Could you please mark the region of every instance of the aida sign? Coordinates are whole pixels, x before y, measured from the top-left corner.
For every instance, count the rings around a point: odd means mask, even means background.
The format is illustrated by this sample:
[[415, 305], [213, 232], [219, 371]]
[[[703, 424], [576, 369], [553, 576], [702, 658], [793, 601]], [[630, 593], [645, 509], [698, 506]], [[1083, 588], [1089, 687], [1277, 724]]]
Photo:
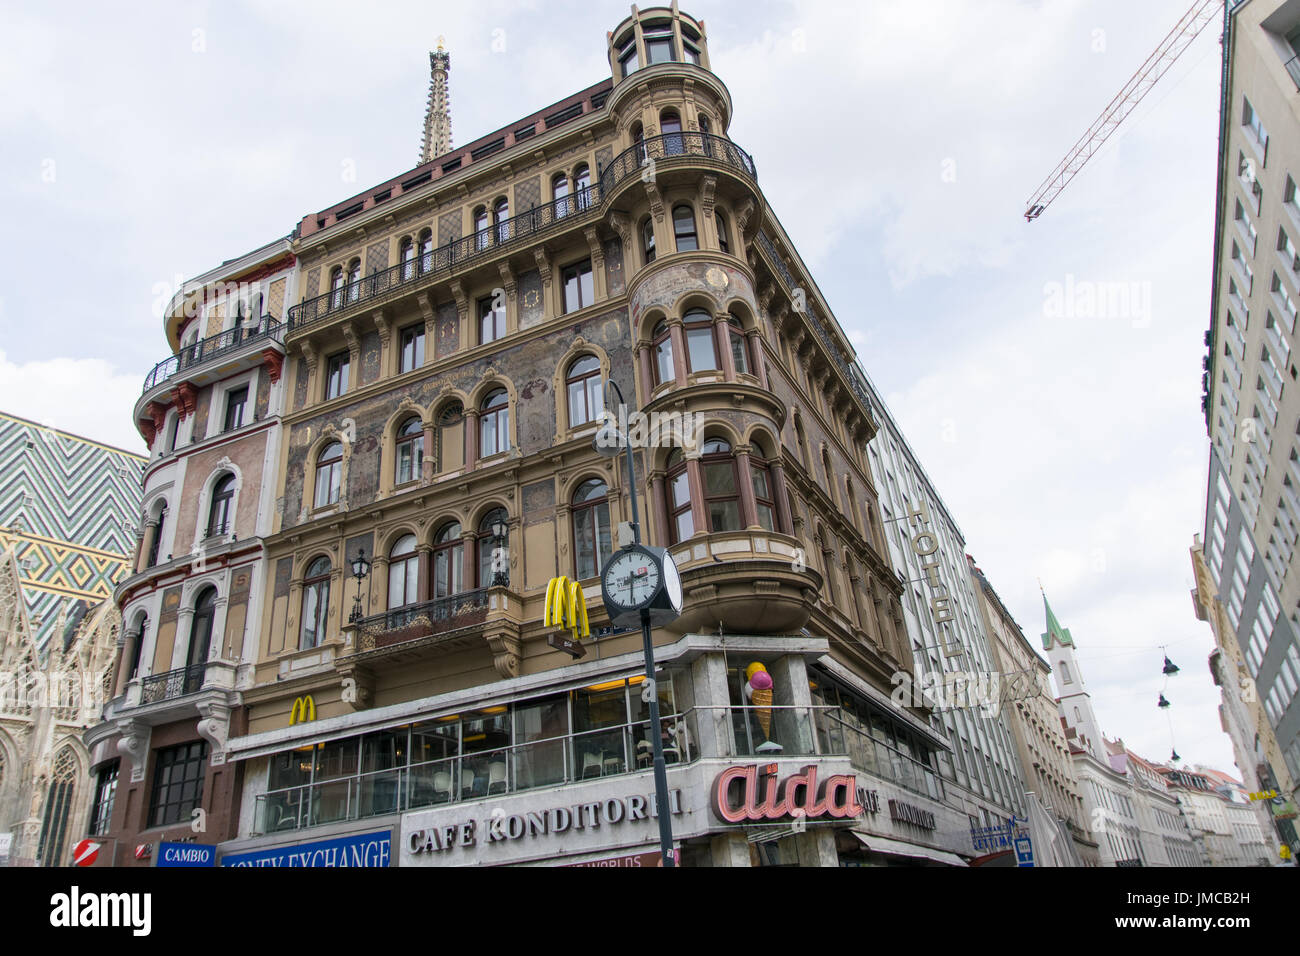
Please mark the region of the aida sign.
[[874, 791], [859, 789], [854, 774], [832, 774], [820, 779], [817, 766], [810, 764], [782, 780], [778, 780], [778, 763], [761, 765], [738, 765], [727, 768], [716, 777], [712, 786], [711, 805], [719, 819], [732, 824], [763, 821], [776, 821], [791, 817], [811, 819], [849, 819], [878, 810], [878, 799]]

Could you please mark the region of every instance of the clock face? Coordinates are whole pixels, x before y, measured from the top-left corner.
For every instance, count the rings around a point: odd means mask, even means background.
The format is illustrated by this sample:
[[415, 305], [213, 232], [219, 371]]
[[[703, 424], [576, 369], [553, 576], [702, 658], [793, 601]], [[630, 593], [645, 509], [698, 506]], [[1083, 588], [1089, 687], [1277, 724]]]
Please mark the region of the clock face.
[[673, 608], [676, 612], [680, 613], [683, 601], [683, 594], [680, 576], [671, 554], [665, 551], [663, 557], [663, 569], [666, 593]]
[[605, 593], [611, 601], [621, 607], [632, 609], [646, 605], [660, 589], [660, 574], [657, 564], [649, 555], [637, 550], [617, 552], [608, 562], [603, 577]]

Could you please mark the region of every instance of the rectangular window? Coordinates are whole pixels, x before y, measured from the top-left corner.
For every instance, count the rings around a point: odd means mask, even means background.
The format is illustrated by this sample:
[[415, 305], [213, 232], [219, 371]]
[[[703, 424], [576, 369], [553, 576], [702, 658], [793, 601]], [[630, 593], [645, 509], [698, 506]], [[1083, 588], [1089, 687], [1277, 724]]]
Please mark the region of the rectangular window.
[[425, 337], [423, 325], [415, 325], [401, 331], [399, 372], [404, 373], [422, 367], [424, 363]]
[[224, 431], [230, 431], [240, 428], [244, 424], [245, 408], [247, 403], [249, 390], [247, 386], [228, 392], [227, 397]]
[[484, 344], [499, 340], [506, 335], [506, 307], [503, 299], [498, 308], [496, 304], [496, 296], [479, 300], [478, 307], [478, 312], [480, 335], [480, 344]]
[[328, 357], [327, 364], [326, 400], [337, 398], [347, 393], [349, 381], [349, 353], [344, 352]]
[[1259, 116], [1247, 99], [1243, 98], [1243, 118], [1242, 125], [1249, 129], [1261, 151], [1267, 152], [1268, 134]]
[[164, 826], [189, 820], [191, 812], [201, 804], [205, 767], [208, 754], [206, 741], [197, 741], [157, 751], [148, 827]]
[[585, 260], [562, 270], [564, 294], [564, 310], [566, 314], [594, 304], [594, 287], [592, 269], [590, 260]]
[[120, 761], [114, 761], [99, 771], [95, 797], [89, 829], [89, 835], [99, 836], [107, 833], [110, 826], [115, 800]]

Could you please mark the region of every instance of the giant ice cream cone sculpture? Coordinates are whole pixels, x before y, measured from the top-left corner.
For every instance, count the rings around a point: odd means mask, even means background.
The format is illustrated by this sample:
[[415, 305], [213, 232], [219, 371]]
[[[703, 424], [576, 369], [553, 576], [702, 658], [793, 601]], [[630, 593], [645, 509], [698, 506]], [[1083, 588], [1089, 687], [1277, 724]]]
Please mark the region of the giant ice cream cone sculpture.
[[746, 687], [748, 694], [755, 708], [754, 712], [765, 739], [770, 741], [770, 734], [773, 694], [773, 682], [771, 676], [760, 662], [753, 662], [746, 669], [747, 682]]

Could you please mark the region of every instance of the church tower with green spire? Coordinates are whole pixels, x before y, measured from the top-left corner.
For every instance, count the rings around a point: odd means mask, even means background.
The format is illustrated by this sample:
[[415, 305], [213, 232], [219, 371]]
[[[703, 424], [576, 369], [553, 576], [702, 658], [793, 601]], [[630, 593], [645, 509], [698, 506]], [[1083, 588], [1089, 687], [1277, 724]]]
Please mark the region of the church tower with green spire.
[[1101, 732], [1078, 662], [1075, 644], [1069, 630], [1058, 623], [1044, 592], [1044, 602], [1047, 630], [1041, 635], [1044, 648], [1047, 653], [1056, 684], [1058, 708], [1067, 728], [1067, 737], [1071, 737], [1082, 747], [1088, 750], [1101, 761], [1106, 761]]

